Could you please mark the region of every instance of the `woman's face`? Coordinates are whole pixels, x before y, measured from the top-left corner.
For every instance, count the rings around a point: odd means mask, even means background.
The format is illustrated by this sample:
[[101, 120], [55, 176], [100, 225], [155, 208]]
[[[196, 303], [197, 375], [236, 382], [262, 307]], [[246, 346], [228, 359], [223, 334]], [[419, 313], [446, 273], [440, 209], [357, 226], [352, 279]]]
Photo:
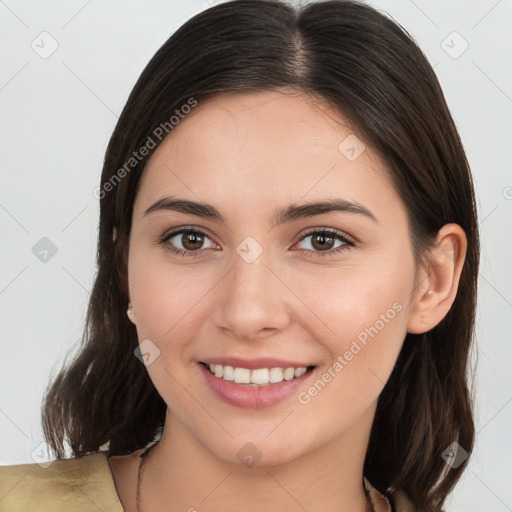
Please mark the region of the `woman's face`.
[[[235, 463], [272, 464], [287, 462], [321, 447], [344, 446], [345, 452], [366, 446], [378, 396], [391, 373], [406, 334], [416, 270], [404, 204], [389, 183], [382, 161], [358, 140], [342, 117], [303, 96], [267, 92], [250, 94], [226, 94], [197, 105], [170, 133], [147, 163], [134, 206], [129, 253], [128, 276], [135, 323], [150, 377], [169, 408], [168, 418], [216, 456]], [[204, 363], [218, 365], [213, 376]], [[307, 206], [331, 201], [331, 207]]]

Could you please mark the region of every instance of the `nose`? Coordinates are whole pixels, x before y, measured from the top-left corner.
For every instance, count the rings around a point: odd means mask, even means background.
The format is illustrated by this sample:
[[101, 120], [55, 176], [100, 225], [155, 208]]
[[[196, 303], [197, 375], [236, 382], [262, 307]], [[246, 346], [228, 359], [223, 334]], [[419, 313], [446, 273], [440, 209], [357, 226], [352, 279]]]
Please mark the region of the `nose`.
[[233, 257], [233, 264], [218, 287], [218, 298], [212, 317], [216, 326], [237, 340], [250, 341], [256, 338], [266, 338], [285, 328], [290, 323], [291, 303], [290, 299], [293, 295], [280, 277], [264, 251], [254, 262], [248, 262], [235, 253]]

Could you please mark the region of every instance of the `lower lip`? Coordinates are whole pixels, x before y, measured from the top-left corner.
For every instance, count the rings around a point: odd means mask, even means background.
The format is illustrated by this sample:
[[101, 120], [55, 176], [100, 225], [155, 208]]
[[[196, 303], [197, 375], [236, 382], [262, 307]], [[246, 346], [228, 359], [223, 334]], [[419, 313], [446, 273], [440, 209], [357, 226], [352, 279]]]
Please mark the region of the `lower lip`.
[[272, 384], [262, 385], [257, 385], [237, 384], [232, 381], [227, 381], [214, 375], [207, 369], [203, 363], [199, 363], [200, 370], [203, 374], [210, 389], [220, 398], [224, 401], [232, 405], [245, 408], [260, 409], [272, 406], [284, 400], [297, 393], [299, 389], [314, 371], [309, 370], [302, 376], [290, 380]]

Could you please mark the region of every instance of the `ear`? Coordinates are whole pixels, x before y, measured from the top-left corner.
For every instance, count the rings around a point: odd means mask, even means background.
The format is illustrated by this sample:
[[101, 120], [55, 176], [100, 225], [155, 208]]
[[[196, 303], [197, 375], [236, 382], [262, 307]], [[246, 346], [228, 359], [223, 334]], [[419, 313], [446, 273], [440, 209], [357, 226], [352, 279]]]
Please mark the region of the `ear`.
[[128, 304], [127, 315], [131, 322], [135, 325], [136, 325], [136, 322], [134, 309], [132, 304], [131, 301]]
[[446, 315], [450, 309], [456, 297], [460, 277], [465, 259], [467, 247], [467, 240], [464, 230], [457, 224], [451, 223], [445, 225], [438, 231], [434, 246], [425, 257], [425, 262], [418, 273], [418, 280], [414, 292], [414, 296], [409, 315], [407, 329], [409, 333], [421, 334], [434, 328]]
[[136, 326], [136, 322], [134, 309], [133, 305], [131, 301], [129, 289], [128, 280], [127, 279], [126, 283], [128, 299], [128, 304], [127, 315], [131, 322]]

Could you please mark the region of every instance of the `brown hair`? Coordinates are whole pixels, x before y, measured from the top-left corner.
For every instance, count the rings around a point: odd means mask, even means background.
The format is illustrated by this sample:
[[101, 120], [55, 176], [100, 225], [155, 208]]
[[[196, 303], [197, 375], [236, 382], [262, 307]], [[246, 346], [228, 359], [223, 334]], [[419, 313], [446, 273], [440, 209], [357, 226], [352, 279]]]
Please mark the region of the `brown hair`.
[[230, 91], [264, 91], [286, 87], [316, 95], [341, 113], [388, 166], [390, 176], [408, 211], [411, 235], [416, 256], [424, 255], [439, 229], [446, 223], [458, 223], [466, 232], [468, 247], [456, 298], [446, 317], [433, 330], [420, 335], [408, 334], [393, 371], [379, 398], [363, 472], [376, 488], [387, 494], [398, 488], [406, 492], [419, 511], [438, 511], [468, 463], [449, 469], [441, 454], [455, 440], [470, 454], [474, 440], [474, 421], [466, 371], [474, 330], [479, 244], [473, 186], [465, 153], [436, 76], [422, 52], [401, 25], [366, 4], [345, 0], [324, 1], [295, 7], [278, 0], [236, 0], [218, 4], [192, 17], [163, 44], [144, 70], [129, 97], [108, 145], [101, 180], [100, 220], [97, 259], [98, 270], [91, 295], [81, 349], [69, 366], [63, 368], [46, 391], [42, 412], [43, 434], [59, 459], [65, 457], [64, 442], [68, 442], [74, 457], [96, 451], [108, 441], [112, 455], [131, 453], [153, 441], [161, 431], [167, 406], [153, 385], [143, 364], [133, 354], [138, 344], [136, 330], [127, 317], [127, 256], [133, 204], [144, 167], [154, 150], [136, 162], [129, 159], [156, 133], [184, 105]]

